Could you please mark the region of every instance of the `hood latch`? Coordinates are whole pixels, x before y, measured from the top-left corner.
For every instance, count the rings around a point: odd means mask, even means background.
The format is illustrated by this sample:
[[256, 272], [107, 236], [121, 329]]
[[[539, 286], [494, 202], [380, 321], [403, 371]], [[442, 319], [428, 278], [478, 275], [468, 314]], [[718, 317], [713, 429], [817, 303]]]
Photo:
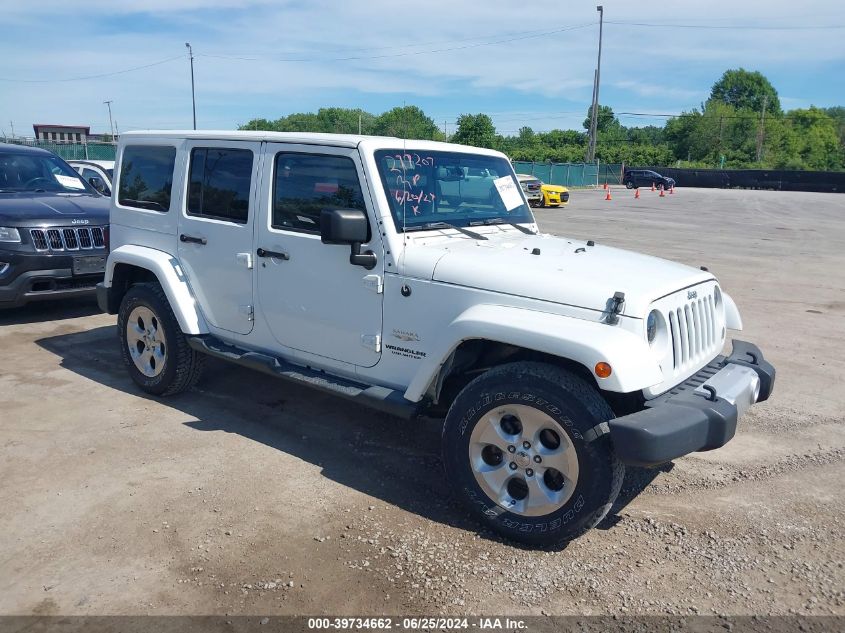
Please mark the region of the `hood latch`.
[[614, 293], [613, 297], [608, 299], [607, 304], [607, 317], [605, 318], [605, 322], [610, 325], [614, 325], [618, 323], [619, 319], [619, 315], [622, 311], [625, 301], [625, 293], [618, 291]]

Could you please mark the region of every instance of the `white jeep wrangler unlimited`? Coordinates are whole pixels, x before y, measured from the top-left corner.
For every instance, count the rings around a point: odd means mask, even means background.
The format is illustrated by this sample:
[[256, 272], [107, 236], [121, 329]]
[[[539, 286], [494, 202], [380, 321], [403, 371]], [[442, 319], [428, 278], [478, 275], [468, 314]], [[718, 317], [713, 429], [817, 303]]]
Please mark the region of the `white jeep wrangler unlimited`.
[[149, 394], [168, 395], [188, 389], [198, 380], [206, 354], [222, 358], [404, 417], [445, 416], [442, 447], [446, 478], [475, 517], [506, 537], [536, 545], [555, 544], [581, 535], [605, 517], [620, 489], [625, 465], [654, 465], [689, 453], [721, 447], [733, 437], [738, 418], [750, 405], [770, 397], [776, 372], [754, 345], [734, 340], [732, 354], [722, 357], [727, 328], [742, 329], [737, 307], [709, 272], [580, 240], [540, 234], [510, 163], [502, 153], [457, 145], [389, 138], [287, 133], [190, 131], [126, 133], [120, 137], [111, 210], [111, 250], [97, 300], [104, 311], [117, 315], [122, 356], [134, 381]]

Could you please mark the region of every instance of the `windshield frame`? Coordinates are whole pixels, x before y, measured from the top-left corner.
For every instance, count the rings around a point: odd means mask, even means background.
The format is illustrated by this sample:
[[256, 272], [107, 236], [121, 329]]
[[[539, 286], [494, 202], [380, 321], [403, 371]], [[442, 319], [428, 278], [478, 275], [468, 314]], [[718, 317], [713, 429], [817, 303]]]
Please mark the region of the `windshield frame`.
[[[16, 194], [58, 194], [62, 195], [73, 194], [99, 195], [90, 184], [86, 182], [76, 170], [60, 157], [52, 153], [44, 154], [37, 152], [32, 152], [8, 150], [2, 150], [0, 154], [0, 162], [5, 157], [19, 157], [38, 162], [42, 174], [39, 178], [49, 178], [44, 174], [48, 172], [54, 177], [50, 188], [38, 187], [26, 188], [9, 186], [8, 184], [0, 183], [0, 192]], [[55, 178], [56, 175], [73, 178], [82, 184], [82, 188], [67, 187]], [[58, 172], [53, 171], [52, 167], [58, 167]], [[0, 171], [4, 167], [0, 166]]]
[[[447, 150], [420, 150], [396, 148], [381, 148], [372, 152], [378, 175], [397, 233], [407, 231], [443, 230], [443, 228], [421, 228], [425, 225], [441, 223], [450, 224], [461, 228], [480, 227], [486, 224], [495, 225], [490, 220], [501, 220], [500, 224], [537, 224], [512, 165], [505, 157], [488, 154]], [[508, 211], [499, 197], [497, 208], [492, 208], [488, 211], [479, 207], [497, 205], [496, 200], [487, 201], [462, 199], [452, 211], [443, 212], [439, 210], [440, 201], [430, 190], [422, 202], [431, 205], [431, 212], [415, 215], [410, 212], [407, 195], [402, 196], [404, 202], [394, 198], [395, 193], [407, 191], [406, 186], [401, 190], [391, 184], [389, 180], [393, 175], [384, 160], [389, 157], [394, 158], [396, 168], [400, 157], [415, 169], [417, 165], [430, 171], [426, 176], [431, 177], [436, 169], [443, 164], [452, 168], [462, 166], [465, 175], [459, 180], [445, 180], [437, 179], [441, 186], [447, 182], [466, 182], [469, 170], [486, 171], [486, 175], [472, 175], [489, 181], [492, 188], [494, 179], [509, 176], [512, 180], [522, 200], [522, 204]], [[408, 183], [407, 172], [395, 173], [399, 180]], [[467, 210], [464, 214], [458, 211], [463, 207]], [[446, 209], [452, 209], [451, 204], [447, 203]], [[491, 171], [501, 175], [493, 176]], [[403, 226], [403, 207], [405, 214]], [[433, 200], [428, 200], [429, 194]]]

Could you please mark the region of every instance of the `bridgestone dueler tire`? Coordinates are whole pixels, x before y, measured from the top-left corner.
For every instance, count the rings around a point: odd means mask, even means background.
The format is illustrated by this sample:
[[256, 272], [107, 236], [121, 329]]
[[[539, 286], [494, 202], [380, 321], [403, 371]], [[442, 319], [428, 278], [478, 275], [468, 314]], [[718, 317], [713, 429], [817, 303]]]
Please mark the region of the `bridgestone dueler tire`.
[[[453, 402], [446, 419], [442, 437], [443, 460], [447, 478], [457, 496], [479, 521], [506, 538], [536, 546], [558, 546], [583, 534], [600, 522], [609, 511], [620, 490], [625, 470], [613, 453], [609, 435], [595, 432], [597, 425], [614, 417], [612, 410], [594, 387], [572, 373], [549, 364], [533, 362], [518, 362], [491, 369], [468, 384]], [[579, 474], [573, 493], [564, 504], [549, 514], [537, 516], [525, 516], [508, 511], [489, 497], [478, 484], [472, 470], [469, 455], [470, 437], [475, 426], [488, 412], [508, 404], [526, 405], [544, 412], [559, 424], [568, 435], [578, 457]]]
[[[176, 394], [189, 389], [200, 379], [206, 356], [191, 348], [175, 317], [165, 293], [158, 283], [142, 283], [131, 286], [122, 300], [118, 315], [117, 326], [122, 358], [133, 380], [142, 390], [153, 395], [166, 396]], [[127, 321], [132, 310], [139, 306], [145, 306], [153, 312], [164, 332], [168, 347], [163, 369], [156, 377], [148, 377], [138, 370], [129, 353], [127, 338]]]

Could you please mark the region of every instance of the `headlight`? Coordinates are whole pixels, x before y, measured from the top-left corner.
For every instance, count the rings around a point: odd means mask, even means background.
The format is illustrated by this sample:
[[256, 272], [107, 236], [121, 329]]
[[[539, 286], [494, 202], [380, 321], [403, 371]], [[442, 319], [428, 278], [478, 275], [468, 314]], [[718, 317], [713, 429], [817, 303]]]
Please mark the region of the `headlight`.
[[20, 234], [17, 228], [11, 227], [0, 227], [0, 242], [15, 243], [20, 243], [21, 241]]
[[658, 314], [657, 310], [652, 310], [648, 315], [646, 324], [647, 338], [649, 345], [653, 343], [656, 337], [658, 328]]

